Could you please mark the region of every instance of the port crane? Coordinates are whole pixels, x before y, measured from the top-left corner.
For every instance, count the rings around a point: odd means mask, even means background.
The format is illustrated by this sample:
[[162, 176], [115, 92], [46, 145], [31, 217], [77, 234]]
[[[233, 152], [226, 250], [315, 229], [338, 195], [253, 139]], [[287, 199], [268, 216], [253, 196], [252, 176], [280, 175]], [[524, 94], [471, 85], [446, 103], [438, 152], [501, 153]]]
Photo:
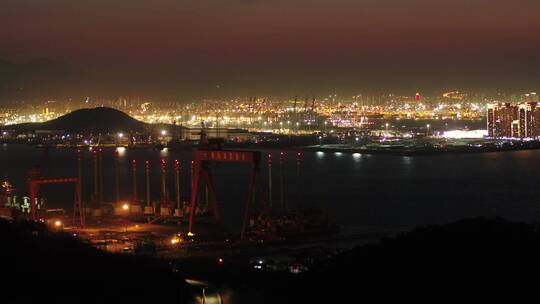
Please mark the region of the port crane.
[[[40, 188], [45, 185], [63, 183], [70, 183], [75, 185], [75, 190], [73, 212], [73, 224], [77, 223], [81, 226], [85, 226], [85, 215], [82, 207], [81, 192], [81, 180], [80, 176], [81, 168], [81, 155], [79, 150], [77, 156], [78, 168], [79, 176], [75, 177], [53, 178], [48, 178], [43, 176], [40, 164], [35, 165], [29, 172], [27, 182], [30, 200], [30, 211], [32, 220], [36, 221], [40, 219], [37, 208], [36, 200]], [[44, 158], [42, 157], [42, 163]]]
[[192, 193], [189, 222], [189, 232], [193, 234], [193, 226], [196, 212], [199, 201], [199, 190], [202, 184], [205, 183], [209, 193], [209, 205], [212, 209], [216, 222], [221, 224], [220, 212], [217, 200], [217, 196], [214, 185], [214, 181], [211, 170], [211, 163], [226, 163], [251, 164], [252, 169], [244, 212], [241, 234], [241, 238], [244, 237], [253, 205], [254, 196], [258, 192], [263, 202], [264, 211], [269, 212], [269, 205], [263, 187], [260, 169], [261, 156], [261, 152], [257, 151], [248, 151], [226, 150], [222, 150], [222, 139], [217, 138], [213, 139], [208, 139], [204, 127], [204, 123], [202, 123], [199, 146], [195, 153], [195, 158], [193, 162], [192, 189]]

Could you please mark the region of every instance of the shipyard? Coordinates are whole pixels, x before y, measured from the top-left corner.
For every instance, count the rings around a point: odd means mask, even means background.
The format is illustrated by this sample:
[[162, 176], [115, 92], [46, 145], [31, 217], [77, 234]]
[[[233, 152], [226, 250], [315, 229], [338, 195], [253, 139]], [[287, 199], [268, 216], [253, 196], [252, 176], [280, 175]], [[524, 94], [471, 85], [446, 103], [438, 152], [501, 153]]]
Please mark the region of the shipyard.
[[[161, 148], [159, 161], [123, 159], [127, 149], [139, 149], [119, 144], [115, 146], [62, 147], [72, 157], [72, 165], [65, 164], [72, 175], [60, 177], [45, 176], [46, 170], [37, 162], [28, 173], [26, 181], [28, 197], [19, 200], [13, 185], [5, 181], [2, 188], [3, 217], [14, 219], [26, 218], [43, 223], [53, 230], [68, 233], [100, 249], [115, 253], [147, 255], [170, 259], [203, 258], [213, 261], [226, 258], [241, 264], [249, 264], [254, 259], [273, 257], [277, 268], [287, 270], [294, 264], [294, 272], [307, 268], [308, 259], [289, 258], [296, 252], [339, 252], [354, 245], [381, 236], [380, 232], [365, 233], [342, 231], [327, 210], [315, 207], [301, 207], [302, 202], [297, 201], [289, 207], [284, 199], [284, 188], [289, 187], [298, 192], [302, 168], [302, 152], [283, 151], [264, 154], [259, 151], [223, 149], [223, 139], [217, 137], [209, 138], [203, 123], [199, 133], [200, 139], [186, 151], [193, 158], [187, 163], [163, 154], [171, 144]], [[246, 192], [244, 204], [236, 204], [233, 211], [241, 222], [228, 225], [221, 219], [222, 208], [229, 208], [230, 202], [221, 201], [214, 184], [221, 182], [213, 177], [212, 171], [221, 162], [245, 171], [247, 178], [242, 186]], [[53, 208], [55, 203], [47, 198], [42, 190], [53, 184], [64, 184], [70, 187], [65, 196], [74, 195], [71, 208]], [[297, 177], [284, 183], [283, 164], [286, 158], [296, 163]], [[104, 166], [112, 166], [114, 183], [104, 182]], [[35, 149], [41, 153], [39, 161], [44, 162], [50, 147], [35, 144]], [[158, 179], [160, 189], [151, 189]], [[260, 174], [263, 165], [268, 176]], [[264, 265], [257, 264], [257, 270]], [[126, 184], [128, 191], [122, 188]]]
[[[162, 122], [150, 124], [136, 120], [115, 109], [102, 107], [81, 109], [49, 122], [4, 126], [0, 140], [6, 145], [28, 145], [35, 148], [36, 156], [23, 184], [13, 185], [7, 180], [2, 183], [2, 215], [8, 218], [25, 218], [46, 223], [50, 228], [70, 233], [100, 249], [127, 254], [143, 253], [165, 257], [198, 257], [217, 258], [218, 254], [231, 255], [239, 251], [259, 255], [272, 254], [278, 247], [285, 251], [311, 244], [330, 244], [333, 249], [346, 248], [398, 232], [403, 228], [351, 231], [338, 224], [329, 208], [311, 204], [302, 198], [303, 162], [304, 153], [314, 153], [318, 159], [327, 154], [350, 154], [355, 159], [374, 154], [408, 156], [538, 149], [540, 145], [532, 131], [521, 133], [530, 137], [513, 137], [500, 133], [503, 122], [493, 122], [492, 106], [488, 106], [488, 131], [473, 129], [484, 123], [475, 116], [464, 122], [474, 128], [448, 131], [449, 120], [420, 122], [397, 117], [382, 121], [383, 115], [361, 116], [362, 125], [355, 127], [311, 120], [315, 103], [315, 98], [310, 106], [306, 100], [305, 113], [296, 114], [296, 100], [289, 114], [297, 127], [285, 133], [232, 128], [207, 127], [204, 120], [197, 126]], [[220, 195], [215, 184], [229, 183], [227, 175], [213, 175], [222, 165], [245, 178], [232, 187], [243, 195]], [[66, 176], [48, 176], [45, 164], [51, 150], [64, 151]], [[63, 184], [67, 194], [49, 200], [43, 191], [51, 184]], [[286, 161], [295, 174], [284, 174], [283, 167]], [[304, 122], [309, 129], [300, 129], [299, 118]], [[229, 216], [225, 221], [222, 217], [223, 210]], [[69, 203], [68, 192], [72, 193], [73, 201]], [[228, 190], [220, 185], [221, 192]]]

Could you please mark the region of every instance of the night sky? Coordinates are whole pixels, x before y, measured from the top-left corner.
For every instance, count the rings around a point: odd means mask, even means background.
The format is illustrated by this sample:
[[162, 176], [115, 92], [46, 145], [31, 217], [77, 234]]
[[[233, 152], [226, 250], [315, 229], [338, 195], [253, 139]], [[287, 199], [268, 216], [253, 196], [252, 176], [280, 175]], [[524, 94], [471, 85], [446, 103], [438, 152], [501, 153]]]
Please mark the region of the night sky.
[[537, 89], [540, 78], [540, 0], [273, 0], [151, 0], [0, 0], [0, 58], [14, 62], [23, 62], [38, 58], [45, 58], [69, 65], [85, 75], [78, 86], [110, 93], [167, 94], [185, 96], [224, 96], [258, 94], [285, 96], [289, 94], [321, 94], [333, 91], [344, 94], [389, 90], [403, 93], [452, 89], [519, 90]]

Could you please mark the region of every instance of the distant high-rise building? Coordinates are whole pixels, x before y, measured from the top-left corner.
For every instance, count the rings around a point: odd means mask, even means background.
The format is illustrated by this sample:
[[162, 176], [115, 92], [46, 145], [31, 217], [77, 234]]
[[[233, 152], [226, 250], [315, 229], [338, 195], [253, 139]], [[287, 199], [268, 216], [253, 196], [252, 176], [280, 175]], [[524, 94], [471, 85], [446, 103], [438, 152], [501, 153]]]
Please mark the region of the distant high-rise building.
[[489, 104], [487, 107], [487, 122], [488, 136], [496, 138], [502, 137], [523, 138], [540, 137], [540, 106], [535, 102], [526, 102], [515, 105], [508, 103]]
[[488, 136], [491, 137], [495, 137], [495, 105], [491, 104], [488, 104], [487, 107], [487, 126]]
[[536, 137], [540, 136], [540, 108], [537, 102], [526, 102], [528, 103], [523, 103], [519, 105], [519, 120], [521, 128], [520, 137]]
[[511, 122], [511, 127], [510, 136], [502, 136], [504, 137], [519, 138], [521, 133], [521, 130], [519, 120], [516, 119]]
[[518, 119], [518, 107], [509, 103], [498, 103], [496, 104], [489, 104], [487, 107], [487, 120], [488, 136], [496, 138], [501, 137], [512, 137], [515, 132], [519, 133], [519, 123], [516, 128], [514, 125], [514, 121]]

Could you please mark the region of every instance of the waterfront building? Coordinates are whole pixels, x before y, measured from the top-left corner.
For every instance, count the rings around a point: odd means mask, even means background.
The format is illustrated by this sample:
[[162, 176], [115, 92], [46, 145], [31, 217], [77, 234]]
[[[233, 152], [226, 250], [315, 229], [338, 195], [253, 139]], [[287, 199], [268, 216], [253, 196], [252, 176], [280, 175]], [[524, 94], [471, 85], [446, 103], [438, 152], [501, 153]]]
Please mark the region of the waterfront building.
[[487, 107], [487, 128], [489, 137], [498, 138], [502, 137], [523, 138], [530, 138], [540, 136], [540, 108], [536, 102], [524, 102], [516, 105], [508, 103], [489, 104]]
[[487, 107], [487, 120], [488, 136], [493, 138], [506, 137], [513, 137], [513, 135], [519, 133], [519, 124], [516, 125], [514, 122], [518, 117], [518, 107], [509, 103], [498, 103], [496, 104], [489, 104]]

